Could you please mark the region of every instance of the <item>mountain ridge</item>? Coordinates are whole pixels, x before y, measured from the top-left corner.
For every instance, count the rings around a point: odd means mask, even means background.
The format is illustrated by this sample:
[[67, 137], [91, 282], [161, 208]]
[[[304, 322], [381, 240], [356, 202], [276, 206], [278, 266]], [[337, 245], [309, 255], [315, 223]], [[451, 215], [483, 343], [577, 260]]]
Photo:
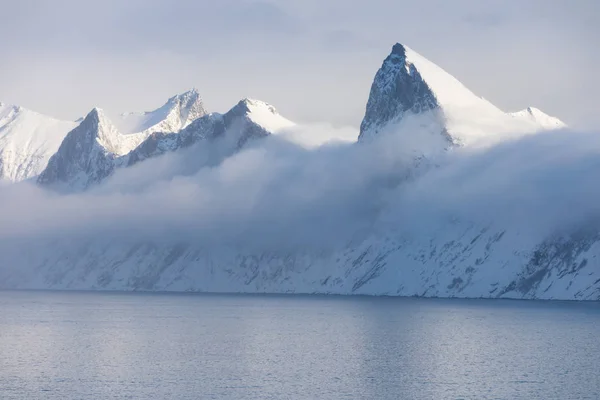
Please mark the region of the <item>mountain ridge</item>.
[[[368, 219], [369, 232], [362, 232], [362, 223], [351, 239], [329, 246], [293, 246], [283, 247], [237, 246], [238, 236], [249, 235], [258, 242], [270, 233], [280, 242], [296, 232], [295, 220], [273, 209], [280, 199], [269, 202], [261, 191], [245, 185], [242, 192], [224, 191], [228, 198], [213, 197], [209, 188], [187, 179], [183, 198], [192, 200], [185, 206], [211, 200], [238, 219], [238, 209], [219, 204], [241, 198], [274, 213], [264, 220], [251, 218], [248, 225], [238, 220], [217, 222], [233, 224], [233, 244], [211, 245], [221, 237], [220, 225], [208, 225], [208, 236], [198, 239], [188, 230], [163, 231], [164, 220], [153, 221], [162, 236], [154, 237], [140, 234], [147, 224], [122, 233], [128, 223], [118, 220], [117, 234], [95, 237], [55, 238], [27, 243], [26, 250], [8, 241], [0, 241], [0, 276], [0, 288], [17, 288], [275, 293], [321, 293], [435, 297], [600, 300], [600, 234], [598, 229], [577, 227], [563, 230], [530, 231], [524, 218], [517, 218], [519, 226], [495, 211], [479, 219], [432, 208], [425, 197], [405, 198], [423, 185], [423, 179], [436, 174], [429, 183], [435, 190], [432, 197], [451, 197], [462, 190], [476, 197], [480, 192], [466, 187], [464, 173], [448, 185], [449, 191], [439, 187], [440, 179], [449, 179], [443, 164], [407, 181], [414, 165], [399, 160], [374, 166], [373, 183], [359, 173], [404, 145], [402, 141], [385, 141], [393, 136], [428, 134], [432, 141], [414, 144], [416, 153], [493, 143], [542, 131], [549, 117], [533, 108], [517, 113], [506, 113], [474, 94], [442, 69], [400, 44], [394, 46], [374, 79], [366, 109], [361, 143], [324, 153], [338, 155], [331, 163], [301, 164], [300, 171], [282, 170], [283, 181], [267, 181], [266, 188], [282, 190], [292, 204], [287, 213], [313, 224], [306, 234], [319, 238], [334, 218], [312, 209], [319, 197], [302, 185], [303, 177], [331, 196], [325, 211], [338, 213], [347, 197], [357, 194], [326, 177], [329, 170], [339, 168], [337, 178], [349, 179], [352, 185], [367, 192], [349, 205], [350, 212], [342, 217]], [[120, 156], [105, 154], [113, 166], [115, 161], [130, 165], [168, 152], [188, 148], [201, 141], [229, 138], [228, 156], [248, 142], [275, 133], [264, 127], [284, 129], [294, 126], [265, 103], [245, 98], [224, 114], [213, 113], [202, 116], [177, 133], [152, 132], [136, 149], [140, 154]], [[102, 155], [113, 135], [112, 128], [103, 122], [98, 110], [80, 124], [81, 144]], [[245, 183], [255, 172], [247, 164], [229, 166], [240, 180], [227, 180], [218, 169], [204, 168], [210, 182]], [[199, 215], [184, 214], [185, 228], [201, 229], [209, 209]], [[170, 185], [163, 185], [151, 204], [168, 207]], [[400, 209], [400, 218], [390, 215], [389, 204], [412, 205], [411, 198], [421, 209]], [[478, 179], [487, 165], [478, 160], [465, 168]], [[253, 162], [263, 162], [268, 151], [252, 152]], [[509, 148], [500, 148], [512, 156], [518, 141], [508, 141]], [[302, 151], [302, 162], [319, 152]], [[421, 116], [430, 128], [423, 134]], [[416, 126], [405, 126], [415, 116]], [[98, 137], [107, 144], [96, 146]], [[167, 213], [167, 226], [173, 214]], [[497, 167], [504, 173], [507, 165]]]
[[[50, 160], [47, 167], [39, 176], [37, 182], [42, 185], [65, 191], [82, 191], [105, 180], [118, 168], [131, 166], [141, 161], [166, 153], [186, 148], [205, 140], [209, 143], [226, 134], [239, 136], [230, 149], [223, 149], [224, 155], [230, 155], [241, 148], [250, 139], [267, 136], [280, 130], [294, 126], [292, 122], [279, 115], [273, 106], [258, 100], [243, 99], [225, 114], [213, 113], [207, 114], [196, 91], [190, 91], [181, 95], [170, 98], [164, 107], [171, 106], [166, 118], [139, 133], [122, 134], [118, 129], [100, 109], [94, 108], [78, 127], [68, 134], [56, 153]], [[154, 131], [153, 129], [162, 127], [175, 130]], [[96, 123], [85, 123], [92, 120]]]

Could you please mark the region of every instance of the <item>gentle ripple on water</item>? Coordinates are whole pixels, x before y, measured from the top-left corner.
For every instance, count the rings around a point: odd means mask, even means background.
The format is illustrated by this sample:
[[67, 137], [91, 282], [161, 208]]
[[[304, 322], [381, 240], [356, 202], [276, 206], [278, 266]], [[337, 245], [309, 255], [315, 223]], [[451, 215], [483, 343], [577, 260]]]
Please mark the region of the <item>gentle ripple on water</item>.
[[0, 400], [60, 399], [379, 399], [524, 399], [531, 400], [600, 399], [600, 303], [449, 300], [353, 297], [209, 295], [73, 292], [0, 292]]

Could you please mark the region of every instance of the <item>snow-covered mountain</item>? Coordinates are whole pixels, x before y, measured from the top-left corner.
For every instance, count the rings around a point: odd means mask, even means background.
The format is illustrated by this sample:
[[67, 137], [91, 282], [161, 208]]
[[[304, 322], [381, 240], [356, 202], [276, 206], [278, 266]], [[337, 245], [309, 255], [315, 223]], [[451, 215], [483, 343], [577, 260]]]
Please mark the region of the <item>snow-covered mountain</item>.
[[557, 118], [550, 116], [546, 114], [540, 110], [534, 107], [529, 107], [524, 110], [516, 112], [509, 114], [518, 120], [525, 120], [538, 125], [547, 130], [558, 129], [562, 129], [567, 127], [566, 124]]
[[[61, 121], [17, 106], [0, 103], [0, 179], [16, 182], [37, 177], [45, 170], [51, 157], [57, 152], [67, 135], [82, 122], [84, 118], [77, 121]], [[206, 114], [202, 101], [197, 90], [193, 89], [189, 91], [171, 98], [161, 107], [154, 111], [141, 113], [127, 113], [108, 118], [104, 115], [101, 119], [106, 123], [109, 119], [116, 125], [108, 130], [120, 132], [111, 138], [111, 152], [118, 156], [127, 154], [141, 143], [153, 132], [176, 132], [184, 128], [194, 120]], [[78, 154], [74, 163], [81, 162], [84, 155]], [[102, 114], [101, 110], [95, 109], [90, 114]], [[40, 181], [46, 182], [51, 178], [47, 176]], [[78, 174], [78, 182], [83, 180], [82, 175]], [[73, 143], [67, 143], [66, 147], [74, 147]], [[88, 165], [97, 162], [89, 159]], [[72, 134], [69, 141], [74, 141]], [[62, 157], [64, 162], [69, 157]], [[93, 148], [87, 145], [88, 151]]]
[[[230, 143], [229, 147], [220, 150], [224, 157], [238, 150], [249, 140], [266, 136], [295, 125], [284, 118], [270, 105], [259, 100], [244, 99], [225, 114], [214, 113], [206, 114], [196, 90], [170, 99], [164, 107], [154, 112], [145, 115], [153, 114], [152, 125], [148, 127], [150, 118], [144, 120], [145, 125], [134, 125], [128, 123], [130, 129], [146, 128], [142, 132], [124, 134], [119, 131], [100, 109], [94, 109], [88, 114], [78, 127], [69, 133], [38, 179], [40, 184], [60, 189], [79, 191], [101, 182], [112, 174], [117, 168], [130, 166], [151, 157], [186, 148], [200, 141], [210, 142], [224, 138]], [[167, 117], [157, 123], [156, 114]], [[169, 108], [168, 114], [163, 112], [165, 108]], [[124, 118], [131, 118], [130, 114]]]
[[245, 253], [232, 249], [207, 249], [190, 242], [182, 242], [174, 245], [155, 242], [143, 242], [133, 245], [117, 240], [98, 240], [77, 246], [37, 243], [30, 246], [28, 252], [20, 252], [18, 247], [2, 245], [2, 260], [16, 260], [0, 273], [0, 288], [19, 288], [231, 292], [262, 293], [315, 293], [437, 297], [600, 300], [600, 233], [596, 232], [581, 232], [559, 237], [538, 238], [523, 236], [521, 232], [498, 226], [479, 227], [468, 223], [450, 223], [426, 234], [414, 234], [404, 231], [383, 238], [374, 235], [360, 242], [335, 251], [321, 252], [310, 251]]
[[119, 145], [115, 150], [117, 155], [123, 155], [128, 153], [134, 149], [153, 133], [157, 132], [172, 133], [178, 132], [186, 127], [195, 120], [207, 114], [207, 113], [199, 93], [195, 88], [182, 94], [174, 96], [167, 101], [163, 106], [153, 111], [140, 113], [124, 113], [113, 117], [109, 117], [122, 135], [118, 135], [119, 141]]
[[359, 140], [364, 141], [393, 126], [412, 118], [418, 119], [420, 125], [426, 124], [428, 129], [421, 131], [431, 133], [425, 142], [417, 142], [421, 151], [430, 150], [422, 146], [431, 147], [435, 150], [447, 147], [448, 143], [468, 146], [487, 145], [526, 134], [550, 129], [565, 128], [564, 123], [533, 108], [516, 113], [505, 113], [488, 101], [474, 94], [459, 81], [441, 68], [406, 46], [397, 42], [377, 73], [372, 85], [364, 119], [361, 125]]
[[243, 99], [225, 114], [212, 113], [196, 120], [186, 128], [176, 133], [157, 132], [150, 136], [127, 156], [127, 165], [131, 165], [148, 158], [157, 156], [166, 152], [174, 151], [188, 147], [201, 141], [212, 141], [220, 138], [227, 139], [230, 148], [225, 149], [225, 154], [231, 154], [240, 149], [246, 142], [276, 133], [294, 126], [295, 124], [279, 114], [273, 106], [259, 100], [249, 99]]
[[58, 120], [17, 106], [0, 103], [0, 180], [6, 180], [15, 182], [25, 180], [38, 175], [46, 166], [51, 156], [56, 152], [67, 133], [76, 126], [75, 122]]
[[[600, 231], [593, 226], [571, 226], [562, 232], [529, 230], [527, 221], [518, 224], [487, 212], [485, 220], [432, 215], [412, 217], [409, 223], [395, 222], [377, 200], [375, 206], [366, 208], [372, 215], [372, 229], [338, 245], [321, 248], [288, 246], [258, 250], [254, 247], [215, 246], [187, 235], [166, 236], [158, 240], [106, 235], [73, 239], [38, 240], [23, 246], [22, 239], [0, 243], [0, 287], [13, 288], [207, 291], [216, 292], [323, 293], [416, 296], [600, 300]], [[546, 129], [563, 128], [563, 123], [532, 108], [513, 114], [505, 113], [487, 101], [475, 95], [443, 70], [403, 45], [396, 44], [375, 77], [362, 125], [359, 146], [347, 145], [353, 150], [345, 156], [364, 150], [373, 157], [385, 157], [387, 152], [396, 151], [387, 142], [377, 146], [386, 131], [393, 135], [426, 135], [428, 140], [400, 141], [412, 143], [414, 153], [428, 155], [455, 146], [488, 146], [501, 141]], [[72, 142], [66, 139], [42, 177], [49, 176], [51, 181], [71, 182], [83, 174], [87, 182], [103, 179], [117, 166], [131, 165], [167, 152], [180, 150], [200, 142], [227, 138], [231, 155], [249, 141], [293, 126], [266, 103], [245, 99], [225, 114], [212, 113], [198, 118], [181, 131], [152, 133], [127, 154], [118, 154], [120, 132], [98, 110], [94, 110], [70, 135], [78, 139]], [[419, 188], [424, 175], [408, 182], [384, 176], [367, 188], [374, 189], [378, 183], [404, 197]], [[293, 178], [311, 172], [310, 178], [317, 180], [322, 169], [333, 168], [335, 164], [317, 163], [285, 175], [293, 197], [313, 195], [295, 187]], [[348, 193], [326, 179], [324, 186], [336, 193], [329, 210], [336, 211]], [[352, 163], [342, 164], [338, 178], [355, 178], [360, 184], [362, 177]], [[212, 193], [203, 187], [191, 192], [192, 202], [210, 199]], [[327, 215], [317, 214], [315, 232], [326, 227]], [[292, 225], [289, 231], [277, 231], [280, 240], [295, 233]], [[446, 177], [442, 166], [425, 172]], [[153, 208], [143, 217], [156, 218], [159, 211]], [[367, 192], [363, 200], [378, 196], [379, 190]], [[369, 159], [358, 166], [366, 169], [377, 160]], [[482, 168], [467, 168], [465, 173], [478, 174]], [[439, 197], [451, 197], [452, 193], [439, 190]], [[304, 214], [302, 207], [285, 209]], [[204, 223], [189, 216], [191, 225]], [[275, 213], [274, 220], [288, 216]], [[407, 129], [397, 127], [412, 122]], [[152, 204], [167, 205], [155, 200]]]
[[197, 119], [207, 114], [198, 91], [193, 89], [189, 91], [171, 98], [160, 108], [150, 112], [120, 114], [112, 120], [100, 109], [95, 108], [83, 119], [81, 123], [66, 136], [46, 167], [39, 175], [37, 181], [42, 185], [71, 190], [83, 190], [111, 175], [114, 169], [127, 164], [126, 155], [136, 148], [156, 131], [171, 133], [178, 132]]
[[77, 127], [67, 134], [56, 153], [51, 157], [46, 168], [38, 177], [38, 183], [45, 185], [65, 185], [72, 188], [81, 189], [87, 188], [91, 183], [100, 181], [110, 175], [116, 166], [120, 149], [121, 140], [123, 136], [113, 125], [101, 109], [95, 108], [89, 113]]

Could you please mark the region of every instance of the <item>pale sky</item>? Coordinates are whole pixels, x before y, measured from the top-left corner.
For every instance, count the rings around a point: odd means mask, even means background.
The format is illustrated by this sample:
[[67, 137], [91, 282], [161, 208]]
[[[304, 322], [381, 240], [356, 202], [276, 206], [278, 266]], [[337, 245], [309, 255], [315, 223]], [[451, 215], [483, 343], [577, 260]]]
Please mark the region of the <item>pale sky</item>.
[[509, 112], [533, 105], [575, 127], [591, 129], [600, 126], [598, 66], [600, 62], [600, 2], [596, 0], [375, 0], [355, 2], [344, 0], [210, 0], [0, 0], [1, 19], [0, 100], [61, 118], [75, 119], [97, 106], [113, 111], [146, 111], [160, 106], [168, 97], [196, 86], [210, 111], [224, 112], [245, 96], [271, 102], [284, 116], [299, 122], [321, 122], [357, 126], [362, 118], [373, 76], [396, 41], [408, 45], [455, 76], [476, 93]]

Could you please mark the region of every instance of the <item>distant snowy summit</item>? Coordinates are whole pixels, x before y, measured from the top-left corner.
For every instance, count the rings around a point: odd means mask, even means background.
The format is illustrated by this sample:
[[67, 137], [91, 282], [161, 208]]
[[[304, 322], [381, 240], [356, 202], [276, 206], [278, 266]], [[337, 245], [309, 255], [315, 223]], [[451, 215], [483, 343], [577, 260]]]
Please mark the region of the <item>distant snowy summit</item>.
[[543, 130], [563, 128], [565, 124], [556, 118], [548, 116], [539, 110], [531, 108], [515, 113], [506, 113], [484, 99], [474, 94], [455, 78], [436, 65], [404, 45], [396, 43], [376, 74], [371, 89], [360, 131], [359, 141], [368, 140], [387, 130], [399, 130], [394, 127], [411, 119], [417, 120], [420, 126], [426, 125], [427, 129], [419, 129], [421, 135], [431, 134], [425, 145], [440, 148], [448, 147], [448, 143], [456, 145], [483, 145], [518, 136]]

